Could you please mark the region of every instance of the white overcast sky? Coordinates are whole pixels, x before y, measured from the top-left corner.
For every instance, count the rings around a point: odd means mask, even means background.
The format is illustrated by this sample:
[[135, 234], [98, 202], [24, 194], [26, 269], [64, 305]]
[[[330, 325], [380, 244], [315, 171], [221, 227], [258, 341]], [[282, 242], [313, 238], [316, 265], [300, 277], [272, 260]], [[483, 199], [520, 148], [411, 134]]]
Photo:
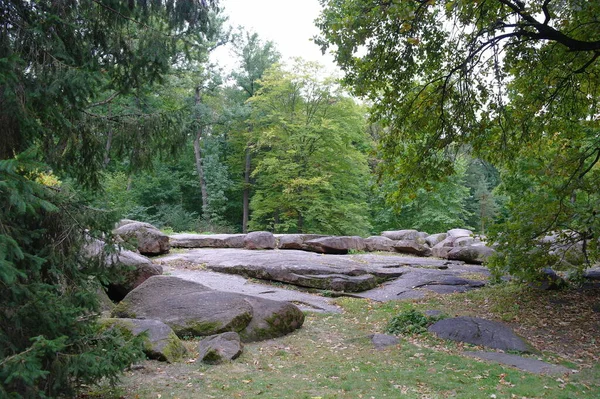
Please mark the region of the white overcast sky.
[[[322, 55], [318, 46], [308, 39], [319, 33], [318, 28], [314, 25], [314, 21], [319, 15], [321, 8], [318, 0], [220, 0], [220, 6], [229, 18], [229, 24], [235, 28], [240, 25], [251, 31], [257, 32], [262, 41], [272, 40], [283, 57], [284, 62], [293, 57], [301, 57], [307, 60], [317, 61], [326, 67], [327, 71], [334, 73], [337, 69], [334, 64], [332, 55]], [[213, 58], [227, 69], [234, 67], [229, 48], [225, 47], [215, 50]]]

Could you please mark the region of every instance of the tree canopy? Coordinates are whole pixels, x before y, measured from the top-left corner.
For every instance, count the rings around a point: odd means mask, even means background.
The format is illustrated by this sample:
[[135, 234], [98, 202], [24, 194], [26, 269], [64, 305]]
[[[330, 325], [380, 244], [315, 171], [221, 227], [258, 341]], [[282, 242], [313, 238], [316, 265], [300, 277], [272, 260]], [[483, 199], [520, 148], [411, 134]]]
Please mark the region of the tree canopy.
[[508, 197], [508, 216], [491, 235], [507, 258], [502, 263], [512, 272], [537, 270], [543, 263], [524, 259], [546, 234], [559, 231], [571, 231], [570, 239], [590, 249], [597, 248], [599, 197], [596, 189], [600, 175], [600, 122], [598, 111], [600, 92], [600, 2], [579, 0], [533, 1], [507, 0], [473, 1], [387, 1], [323, 0], [324, 9], [317, 23], [322, 33], [316, 40], [325, 52], [330, 47], [345, 74], [345, 81], [356, 94], [367, 97], [373, 104], [373, 117], [387, 127], [381, 142], [383, 162], [382, 172], [398, 180], [398, 190], [416, 191], [424, 182], [451, 174], [454, 166], [452, 154], [465, 149], [497, 166], [503, 175], [502, 191]]

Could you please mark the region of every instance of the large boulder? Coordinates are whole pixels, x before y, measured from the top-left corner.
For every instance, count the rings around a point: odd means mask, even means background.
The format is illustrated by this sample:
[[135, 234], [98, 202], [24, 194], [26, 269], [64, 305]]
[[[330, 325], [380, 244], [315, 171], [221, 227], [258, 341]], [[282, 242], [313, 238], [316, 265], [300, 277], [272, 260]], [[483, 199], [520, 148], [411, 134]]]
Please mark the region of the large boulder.
[[437, 234], [433, 234], [426, 237], [425, 240], [427, 245], [432, 248], [437, 244], [447, 238], [447, 233], [439, 233]]
[[274, 236], [271, 232], [263, 231], [249, 232], [244, 238], [244, 245], [246, 249], [256, 250], [265, 249], [272, 249], [276, 248], [276, 240]]
[[384, 231], [381, 234], [382, 236], [390, 239], [395, 241], [402, 240], [418, 240], [423, 238], [423, 235], [419, 231], [412, 229], [404, 229], [406, 230]]
[[170, 251], [169, 237], [150, 224], [136, 221], [128, 221], [128, 222], [115, 229], [113, 233], [138, 250], [142, 255], [158, 255], [166, 253]]
[[244, 242], [245, 234], [214, 234], [210, 235], [198, 234], [174, 234], [169, 237], [171, 247], [180, 248], [244, 248]]
[[157, 320], [149, 320], [118, 318], [110, 318], [100, 320], [101, 325], [111, 328], [118, 328], [136, 336], [142, 333], [147, 333], [144, 342], [144, 352], [150, 359], [154, 359], [171, 363], [179, 360], [188, 354], [187, 349], [169, 326]]
[[458, 317], [441, 320], [430, 326], [428, 330], [441, 338], [461, 342], [507, 351], [529, 352], [529, 346], [508, 327], [501, 323], [479, 318], [471, 317]]
[[238, 334], [234, 332], [227, 332], [207, 337], [200, 341], [198, 347], [198, 361], [199, 361], [211, 364], [216, 364], [235, 359], [240, 356], [243, 350], [243, 345]]
[[415, 240], [399, 240], [394, 243], [393, 248], [398, 252], [409, 254], [413, 254], [419, 256], [428, 257], [426, 256], [431, 256], [432, 252], [429, 247]]
[[443, 258], [447, 258], [448, 253], [452, 250], [454, 242], [454, 238], [452, 237], [448, 237], [443, 240], [439, 242], [432, 247], [432, 255], [436, 257]]
[[378, 251], [389, 252], [394, 252], [394, 245], [395, 241], [386, 237], [382, 236], [372, 236], [364, 239], [365, 246], [367, 251], [372, 252]]
[[301, 326], [304, 320], [304, 315], [295, 305], [229, 292], [215, 291], [197, 283], [170, 276], [157, 276], [151, 278], [127, 295], [113, 311], [115, 317], [139, 318], [160, 320], [170, 326], [178, 336], [207, 336], [229, 331], [239, 332], [245, 340], [265, 339], [281, 336]]
[[331, 236], [310, 240], [305, 243], [305, 250], [319, 253], [332, 254], [347, 254], [350, 250], [359, 251], [365, 251], [365, 244], [363, 239], [358, 236]]
[[456, 228], [457, 229], [452, 229], [448, 231], [447, 232], [448, 237], [454, 238], [454, 239], [462, 237], [469, 237], [473, 236], [473, 232], [471, 230]]
[[451, 249], [447, 254], [447, 259], [452, 260], [456, 260], [463, 261], [467, 263], [476, 264], [481, 264], [485, 262], [489, 257], [495, 253], [493, 249], [482, 244], [478, 245], [462, 246], [457, 246]]
[[304, 249], [306, 240], [307, 242], [314, 239], [326, 237], [327, 236], [315, 234], [276, 234], [275, 237], [278, 243], [277, 247], [280, 249], [293, 249], [300, 250]]

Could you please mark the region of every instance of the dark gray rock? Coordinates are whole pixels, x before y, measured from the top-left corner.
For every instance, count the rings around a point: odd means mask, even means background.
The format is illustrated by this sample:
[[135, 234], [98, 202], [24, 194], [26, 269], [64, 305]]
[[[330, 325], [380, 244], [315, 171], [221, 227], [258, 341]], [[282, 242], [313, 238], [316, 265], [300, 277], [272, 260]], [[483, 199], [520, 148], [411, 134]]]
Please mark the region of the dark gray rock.
[[245, 234], [215, 234], [211, 235], [195, 234], [176, 234], [169, 237], [171, 246], [177, 248], [244, 248], [244, 242]]
[[125, 330], [136, 336], [144, 332], [147, 336], [144, 342], [144, 352], [150, 359], [154, 359], [171, 363], [181, 359], [188, 353], [184, 345], [169, 326], [157, 320], [147, 320], [120, 318], [113, 318], [109, 319], [103, 319], [100, 321], [101, 325], [109, 327], [117, 327]]
[[310, 240], [305, 243], [305, 250], [319, 253], [330, 254], [347, 254], [350, 250], [359, 251], [365, 251], [365, 244], [363, 239], [358, 236], [332, 236], [330, 237], [326, 237]]
[[402, 240], [418, 240], [422, 238], [422, 237], [419, 231], [412, 229], [404, 229], [406, 230], [385, 231], [381, 233], [382, 236], [390, 239], [395, 241]]
[[170, 249], [169, 237], [150, 224], [136, 221], [132, 221], [124, 224], [114, 230], [113, 233], [131, 245], [137, 248], [140, 253], [144, 255], [158, 255], [168, 253]]
[[508, 327], [501, 323], [473, 317], [457, 317], [441, 320], [430, 326], [428, 330], [443, 339], [447, 339], [455, 341], [468, 343], [508, 351], [529, 352], [528, 345]]
[[495, 253], [493, 249], [484, 245], [470, 245], [468, 246], [461, 246], [452, 248], [446, 255], [447, 259], [454, 260], [458, 260], [463, 261], [467, 263], [480, 264], [484, 263], [487, 259]]
[[394, 243], [394, 248], [397, 252], [411, 254], [424, 257], [431, 256], [432, 252], [429, 247], [420, 243], [416, 241], [410, 240], [399, 240]]
[[276, 240], [273, 234], [269, 232], [265, 231], [257, 231], [248, 233], [244, 238], [244, 248], [254, 250], [267, 249], [272, 249], [276, 248]]
[[553, 270], [550, 268], [544, 268], [536, 280], [529, 283], [529, 286], [536, 289], [543, 290], [557, 290], [563, 288], [567, 285], [566, 281]]
[[524, 358], [517, 355], [495, 352], [473, 351], [471, 352], [464, 352], [465, 355], [471, 357], [491, 361], [516, 368], [525, 371], [536, 374], [553, 375], [562, 375], [570, 373], [573, 371], [563, 366], [551, 364], [536, 359]]
[[373, 344], [376, 349], [381, 350], [387, 347], [392, 346], [398, 345], [400, 341], [398, 337], [390, 335], [382, 334], [373, 334], [369, 336]]
[[276, 234], [275, 237], [278, 243], [277, 246], [280, 249], [292, 249], [303, 250], [305, 241], [309, 241], [314, 239], [327, 237], [323, 235], [311, 234]]
[[227, 332], [221, 334], [210, 336], [200, 341], [198, 347], [199, 356], [197, 361], [199, 361], [211, 364], [216, 364], [235, 359], [240, 356], [243, 350], [243, 345], [238, 334], [234, 332]]
[[[127, 295], [112, 312], [113, 316], [130, 318], [153, 319], [159, 320], [170, 326], [178, 336], [206, 336], [228, 331], [242, 332], [250, 340], [259, 335], [270, 338], [280, 336], [301, 326], [304, 320], [303, 314], [295, 305], [284, 303], [228, 292], [215, 291], [197, 283], [170, 276], [157, 276], [151, 278]], [[268, 320], [273, 329], [268, 333], [262, 320]], [[254, 325], [262, 329], [259, 334], [252, 331]], [[258, 318], [252, 323], [255, 316]]]
[[591, 268], [587, 270], [586, 270], [583, 275], [584, 278], [589, 280], [600, 281], [600, 268]]
[[395, 241], [383, 236], [372, 236], [365, 239], [364, 240], [366, 251], [373, 252], [377, 251], [388, 252], [393, 252], [394, 250], [393, 244], [394, 246]]

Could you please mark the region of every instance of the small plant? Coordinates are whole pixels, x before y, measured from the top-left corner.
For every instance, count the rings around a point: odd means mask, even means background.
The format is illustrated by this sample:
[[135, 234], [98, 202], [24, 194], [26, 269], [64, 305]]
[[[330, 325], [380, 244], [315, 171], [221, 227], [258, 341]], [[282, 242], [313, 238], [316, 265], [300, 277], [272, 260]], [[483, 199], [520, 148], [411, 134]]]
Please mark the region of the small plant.
[[386, 331], [389, 333], [397, 335], [403, 334], [404, 335], [420, 334], [426, 332], [428, 327], [435, 322], [443, 318], [443, 315], [435, 316], [428, 316], [418, 311], [412, 309], [410, 310], [401, 312], [401, 313], [393, 317], [389, 322]]

